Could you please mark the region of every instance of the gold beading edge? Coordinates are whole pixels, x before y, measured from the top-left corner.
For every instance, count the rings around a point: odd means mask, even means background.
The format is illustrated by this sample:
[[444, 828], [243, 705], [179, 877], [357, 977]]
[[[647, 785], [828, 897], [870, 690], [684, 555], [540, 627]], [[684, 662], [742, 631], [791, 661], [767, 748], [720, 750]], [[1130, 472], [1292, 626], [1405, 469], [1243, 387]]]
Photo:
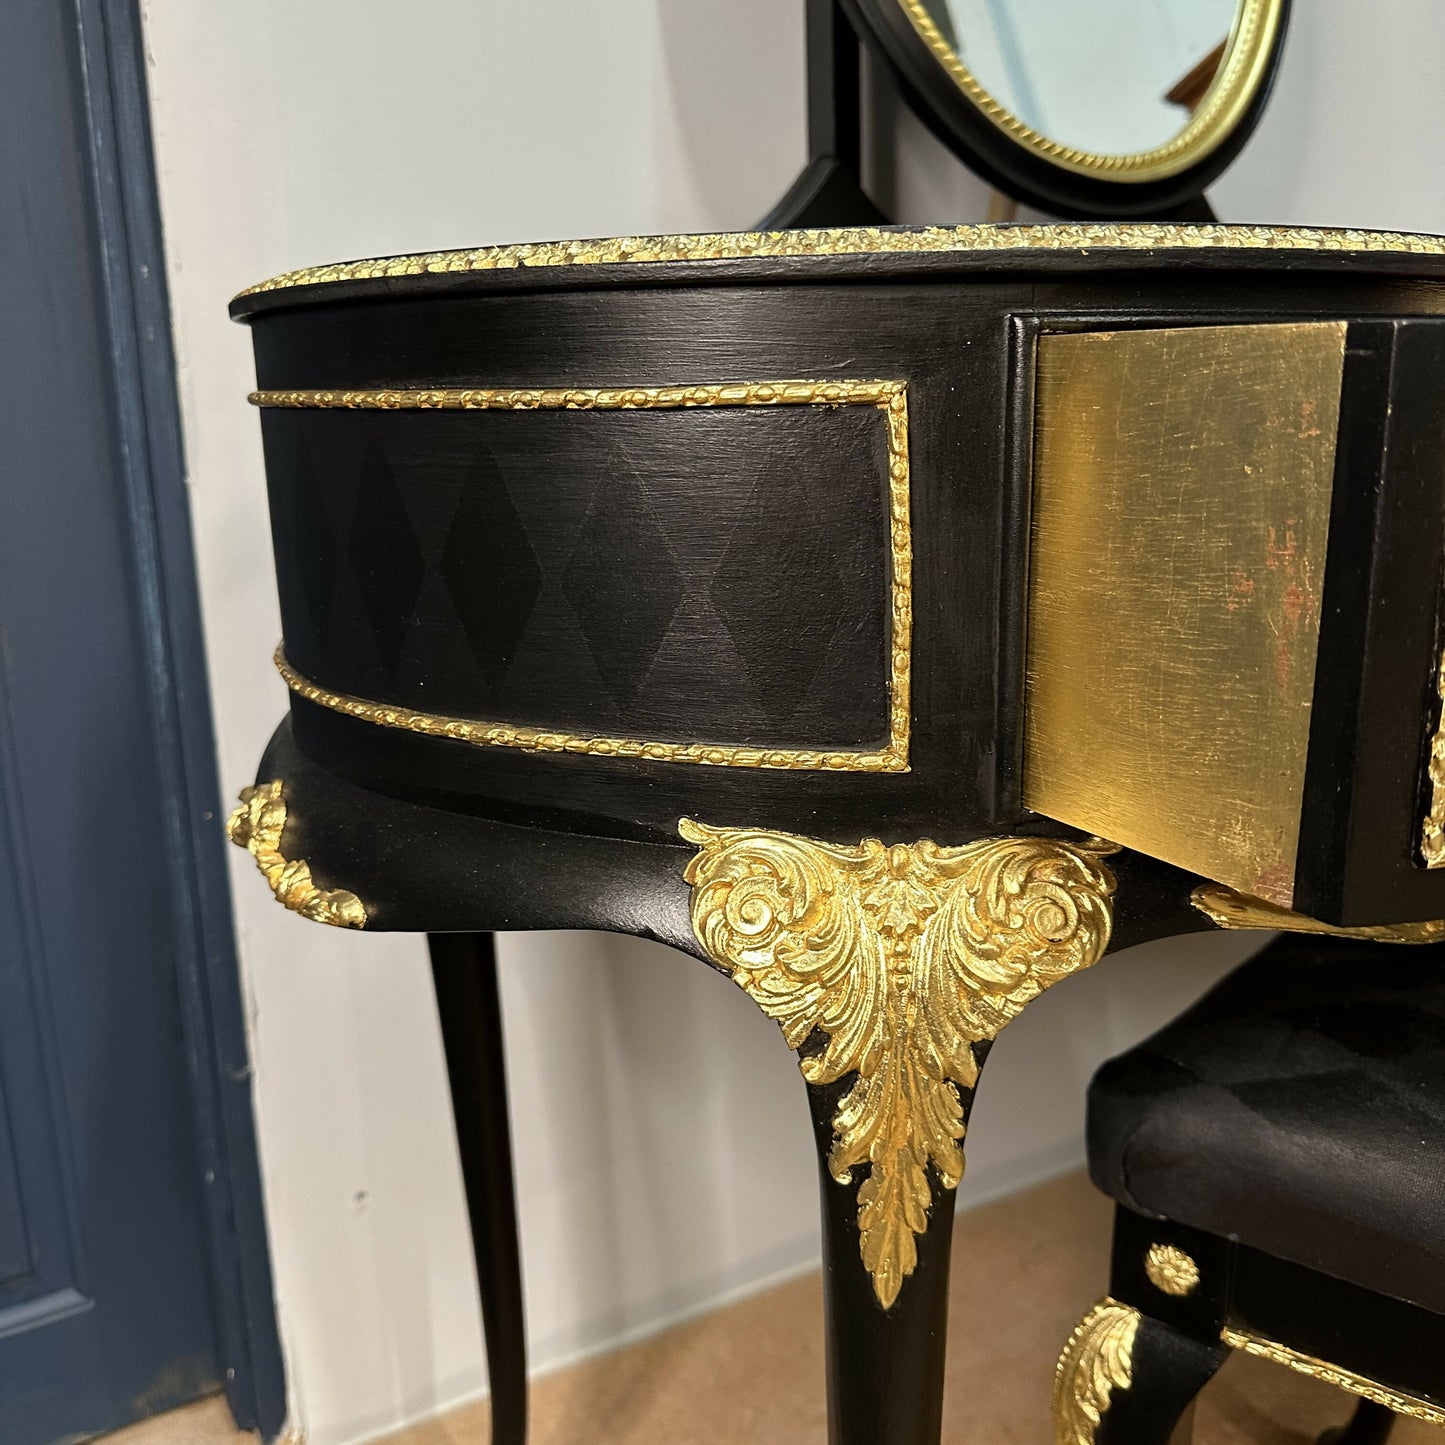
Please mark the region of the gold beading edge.
[[1215, 150], [1241, 121], [1257, 91], [1278, 33], [1281, 0], [1241, 0], [1224, 58], [1201, 103], [1178, 132], [1165, 143], [1145, 151], [1122, 154], [1092, 152], [1054, 141], [1015, 116], [978, 81], [943, 35], [922, 0], [898, 0], [916, 33], [945, 72], [983, 114], [1014, 141], [1068, 171], [1130, 183], [1144, 183], [1180, 174]]
[[1283, 1365], [1297, 1372], [1330, 1384], [1401, 1414], [1437, 1426], [1445, 1426], [1445, 1408], [1422, 1398], [1398, 1391], [1356, 1373], [1257, 1335], [1225, 1326], [1221, 1332], [1221, 1341], [1231, 1348]]
[[889, 741], [882, 749], [817, 749], [658, 741], [617, 736], [586, 736], [558, 730], [435, 714], [335, 692], [298, 673], [278, 647], [274, 663], [290, 689], [305, 699], [362, 721], [481, 746], [497, 746], [529, 751], [637, 758], [650, 761], [774, 769], [882, 772], [908, 772], [911, 717], [912, 560], [907, 385], [901, 380], [783, 380], [629, 388], [466, 388], [258, 391], [249, 398], [257, 406], [292, 408], [514, 410], [564, 409], [575, 410], [663, 409], [763, 405], [873, 405], [884, 413], [887, 443], [890, 583], [889, 692]]
[[978, 224], [898, 230], [862, 227], [788, 231], [653, 235], [490, 246], [330, 263], [288, 271], [246, 288], [233, 299], [301, 286], [430, 274], [603, 265], [890, 254], [946, 254], [952, 252], [1055, 252], [1103, 250], [1292, 250], [1326, 252], [1369, 252], [1445, 256], [1445, 237], [1399, 232], [1324, 228], [1146, 222], [1015, 225]]

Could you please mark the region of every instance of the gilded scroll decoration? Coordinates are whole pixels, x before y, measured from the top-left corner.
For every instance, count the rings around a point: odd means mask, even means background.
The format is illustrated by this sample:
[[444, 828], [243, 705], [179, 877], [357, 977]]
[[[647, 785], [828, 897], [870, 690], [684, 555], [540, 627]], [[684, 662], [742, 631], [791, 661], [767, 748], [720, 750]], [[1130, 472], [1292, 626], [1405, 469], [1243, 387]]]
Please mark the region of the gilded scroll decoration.
[[244, 788], [240, 794], [240, 804], [227, 821], [227, 833], [232, 842], [250, 851], [276, 897], [285, 907], [311, 920], [336, 926], [358, 929], [365, 927], [367, 913], [358, 896], [343, 889], [324, 890], [316, 886], [306, 861], [285, 859], [280, 850], [287, 809], [282, 792], [282, 781], [276, 780]]
[[1163, 1293], [1172, 1297], [1186, 1297], [1197, 1288], [1201, 1277], [1199, 1266], [1187, 1252], [1174, 1245], [1155, 1243], [1148, 1248], [1145, 1260], [1145, 1273], [1150, 1282]]
[[1191, 904], [1223, 929], [1263, 929], [1400, 944], [1420, 944], [1445, 941], [1445, 920], [1353, 926], [1332, 925], [1210, 882], [1195, 888], [1191, 894]]
[[693, 930], [703, 948], [781, 1027], [789, 1047], [800, 1050], [817, 1029], [827, 1043], [799, 1061], [806, 1081], [821, 1085], [858, 1075], [836, 1109], [829, 1171], [839, 1184], [849, 1184], [857, 1167], [869, 1170], [858, 1190], [859, 1248], [879, 1302], [888, 1309], [917, 1263], [916, 1237], [925, 1231], [932, 1202], [930, 1163], [945, 1189], [955, 1188], [964, 1173], [965, 1114], [959, 1088], [973, 1089], [980, 1069], [974, 1046], [989, 1041], [1048, 985], [1096, 962], [1106, 950], [1112, 926], [1113, 876], [1101, 860], [1115, 848], [1098, 840], [1076, 843], [1046, 838], [995, 838], [947, 848], [928, 840], [887, 846], [875, 838], [847, 846], [772, 831], [714, 827], [684, 818], [678, 831], [699, 849], [686, 868]]
[[1136, 1309], [1108, 1298], [1097, 1303], [1075, 1328], [1057, 1362], [1053, 1394], [1053, 1411], [1056, 1445], [1092, 1445], [1115, 1391], [1128, 1390], [1133, 1380], [1133, 1349], [1141, 1317]]

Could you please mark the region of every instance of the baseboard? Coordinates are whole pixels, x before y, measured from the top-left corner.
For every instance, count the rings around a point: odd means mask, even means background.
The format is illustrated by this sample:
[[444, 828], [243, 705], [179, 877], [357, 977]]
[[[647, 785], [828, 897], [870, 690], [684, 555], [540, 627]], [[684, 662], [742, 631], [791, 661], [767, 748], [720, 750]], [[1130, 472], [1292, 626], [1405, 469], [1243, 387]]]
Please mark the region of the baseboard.
[[[533, 1341], [530, 1347], [534, 1376], [541, 1376], [626, 1346], [786, 1282], [819, 1267], [821, 1249], [819, 1233], [811, 1231], [752, 1259], [745, 1266], [704, 1275], [652, 1299], [589, 1317], [576, 1326]], [[1067, 1139], [970, 1173], [957, 1199], [961, 1214], [1084, 1166], [1084, 1140], [1080, 1137]]]
[[[743, 1266], [709, 1273], [649, 1299], [595, 1314], [566, 1329], [529, 1341], [531, 1375], [535, 1379], [625, 1347], [818, 1269], [821, 1243], [817, 1232], [809, 1232], [751, 1259]], [[1063, 1140], [987, 1167], [971, 1171], [957, 1200], [961, 1215], [1084, 1166], [1084, 1140], [1080, 1137]], [[404, 1418], [389, 1423], [377, 1433], [390, 1433], [485, 1397], [486, 1389], [474, 1377], [440, 1382], [434, 1398], [423, 1407], [403, 1411]]]

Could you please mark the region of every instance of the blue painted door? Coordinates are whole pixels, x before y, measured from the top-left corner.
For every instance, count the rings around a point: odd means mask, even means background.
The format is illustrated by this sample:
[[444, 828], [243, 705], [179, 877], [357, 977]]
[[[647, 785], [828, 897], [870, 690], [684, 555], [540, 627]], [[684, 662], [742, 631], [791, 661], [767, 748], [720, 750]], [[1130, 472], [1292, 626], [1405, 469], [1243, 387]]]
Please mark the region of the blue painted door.
[[[179, 683], [157, 675], [154, 531], [147, 531], [134, 484], [134, 424], [104, 269], [113, 260], [96, 157], [95, 76], [87, 74], [78, 5], [23, 0], [7, 7], [0, 51], [0, 1440], [6, 1445], [69, 1443], [222, 1387], [224, 1371], [208, 1181], [197, 1103], [198, 1055], [181, 980], [196, 969], [172, 848], [178, 757], [168, 750], [161, 703]], [[193, 596], [175, 595], [159, 605], [194, 608]], [[91, 11], [91, 21], [121, 14], [119, 5]]]

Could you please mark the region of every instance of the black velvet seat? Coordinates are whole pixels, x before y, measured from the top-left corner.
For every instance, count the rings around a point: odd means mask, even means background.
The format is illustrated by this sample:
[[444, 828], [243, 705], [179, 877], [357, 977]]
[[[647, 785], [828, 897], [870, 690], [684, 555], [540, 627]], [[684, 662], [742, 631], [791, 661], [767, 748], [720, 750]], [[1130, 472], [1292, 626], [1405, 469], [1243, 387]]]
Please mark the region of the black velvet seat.
[[1169, 1026], [1098, 1071], [1089, 1093], [1089, 1160], [1094, 1184], [1124, 1206], [1214, 1233], [1382, 1293], [1445, 1313], [1445, 946], [1401, 950], [1348, 940], [1284, 938], [1238, 970]]
[[1083, 1321], [1061, 1359], [1056, 1394], [1060, 1439], [1162, 1444], [1172, 1439], [1194, 1396], [1233, 1346], [1353, 1390], [1364, 1399], [1347, 1439], [1382, 1440], [1396, 1411], [1445, 1423], [1445, 1026], [1445, 945], [1406, 949], [1355, 940], [1293, 937], [1276, 941], [1160, 1032], [1102, 1066], [1089, 1088], [1088, 1148], [1091, 1178], [1118, 1203], [1110, 1296]]

